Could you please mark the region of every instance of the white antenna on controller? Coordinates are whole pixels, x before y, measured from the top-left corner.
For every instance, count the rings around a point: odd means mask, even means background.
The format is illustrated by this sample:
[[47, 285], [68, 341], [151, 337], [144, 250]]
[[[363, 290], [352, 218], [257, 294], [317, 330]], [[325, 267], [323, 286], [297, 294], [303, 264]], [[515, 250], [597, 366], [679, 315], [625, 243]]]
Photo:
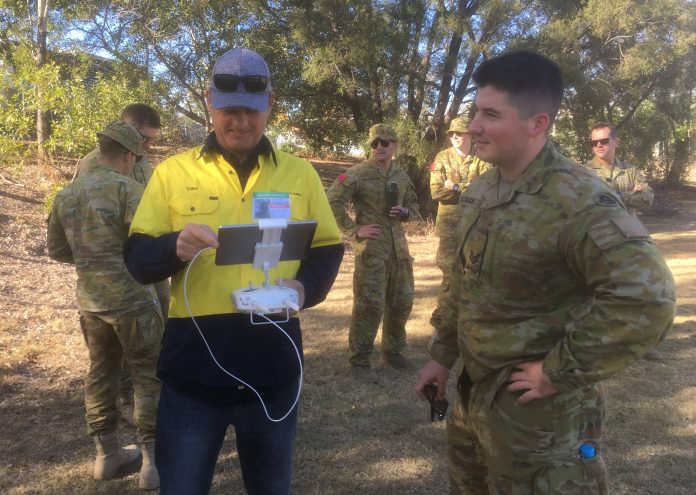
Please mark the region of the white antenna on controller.
[[274, 218], [270, 219], [258, 219], [259, 228], [263, 233], [261, 242], [255, 244], [255, 252], [252, 267], [263, 270], [265, 279], [263, 287], [267, 289], [270, 288], [269, 272], [270, 268], [274, 268], [278, 264], [282, 252], [283, 244], [280, 239], [282, 231], [287, 228], [287, 223], [285, 219], [279, 218]]

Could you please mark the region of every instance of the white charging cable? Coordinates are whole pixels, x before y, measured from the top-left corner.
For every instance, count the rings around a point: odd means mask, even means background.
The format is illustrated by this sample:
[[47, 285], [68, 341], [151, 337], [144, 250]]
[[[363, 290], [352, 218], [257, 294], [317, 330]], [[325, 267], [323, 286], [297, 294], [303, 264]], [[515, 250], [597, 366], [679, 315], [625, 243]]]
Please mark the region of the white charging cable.
[[212, 359], [219, 369], [252, 391], [258, 397], [267, 418], [272, 422], [281, 422], [289, 415], [298, 403], [302, 388], [303, 378], [303, 369], [301, 357], [298, 349], [294, 341], [283, 328], [264, 314], [258, 314], [280, 330], [291, 343], [295, 351], [297, 357], [300, 370], [299, 380], [297, 394], [293, 403], [286, 413], [279, 419], [272, 418], [269, 414], [266, 405], [259, 392], [252, 386], [223, 367], [216, 358], [194, 317], [190, 307], [187, 292], [187, 283], [189, 272], [197, 259], [203, 252], [215, 248], [208, 247], [198, 252], [191, 261], [186, 270], [184, 280], [184, 297], [186, 306], [189, 314]]

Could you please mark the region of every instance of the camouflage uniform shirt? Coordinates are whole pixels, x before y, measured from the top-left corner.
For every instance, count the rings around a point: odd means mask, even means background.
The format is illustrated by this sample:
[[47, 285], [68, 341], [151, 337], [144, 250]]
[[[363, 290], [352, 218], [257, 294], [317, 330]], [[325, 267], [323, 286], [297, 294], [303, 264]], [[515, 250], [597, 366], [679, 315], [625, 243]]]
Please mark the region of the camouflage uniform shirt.
[[125, 267], [123, 255], [123, 245], [128, 236], [128, 230], [143, 192], [143, 186], [105, 165], [99, 164], [90, 174], [84, 174], [61, 190], [55, 198], [48, 223], [48, 255], [55, 260], [76, 264], [78, 306], [82, 311], [99, 312], [129, 309], [144, 305], [150, 305], [157, 298], [151, 285], [144, 286], [134, 280]]
[[[385, 174], [377, 160], [370, 158], [348, 170], [345, 174], [340, 175], [328, 190], [327, 195], [339, 228], [345, 231], [354, 232], [359, 225], [376, 224], [382, 228], [382, 235], [375, 239], [356, 239], [356, 252], [386, 260], [390, 259], [391, 252], [395, 250], [396, 260], [410, 259], [406, 238], [401, 221], [397, 218], [389, 218], [386, 211], [386, 196], [387, 184], [394, 182], [398, 184], [399, 194], [397, 203], [409, 210], [409, 218], [416, 218], [419, 213], [415, 190], [406, 172], [393, 162]], [[348, 202], [353, 202], [355, 210], [355, 221], [351, 218], [346, 209]]]
[[[630, 212], [634, 214], [638, 211], [643, 212], [653, 204], [654, 194], [643, 173], [637, 167], [630, 165], [625, 162], [615, 159], [614, 164], [611, 168], [604, 166], [595, 158], [585, 165], [594, 171], [598, 176], [602, 178], [618, 193]], [[633, 190], [636, 185], [642, 186], [642, 191], [636, 191]]]
[[[150, 164], [146, 155], [144, 155], [140, 161], [136, 163], [128, 177], [133, 179], [144, 186], [146, 185], [152, 176], [153, 172], [153, 168]], [[99, 166], [99, 149], [94, 149], [86, 155], [78, 162], [73, 179], [74, 180], [82, 175], [90, 172]]]
[[500, 195], [500, 170], [491, 169], [471, 185], [461, 197], [462, 209], [457, 269], [452, 278], [452, 302], [444, 325], [438, 329], [431, 344], [431, 357], [450, 368], [460, 352], [471, 379], [477, 383], [492, 372], [507, 375], [514, 363], [543, 358], [545, 372], [559, 392], [571, 391], [606, 378], [627, 366], [651, 348], [670, 327], [675, 309], [675, 288], [672, 276], [661, 254], [640, 222], [625, 210], [612, 190], [587, 169], [578, 166], [557, 152], [548, 142], [521, 176]]
[[[460, 156], [455, 147], [450, 147], [438, 153], [430, 169], [430, 190], [432, 199], [438, 201], [438, 206], [436, 224], [436, 234], [441, 237], [449, 232], [453, 232], [457, 225], [459, 219], [458, 208], [459, 198], [471, 181], [490, 168], [490, 164], [473, 155]], [[458, 191], [448, 190], [444, 185], [448, 178], [458, 186]]]

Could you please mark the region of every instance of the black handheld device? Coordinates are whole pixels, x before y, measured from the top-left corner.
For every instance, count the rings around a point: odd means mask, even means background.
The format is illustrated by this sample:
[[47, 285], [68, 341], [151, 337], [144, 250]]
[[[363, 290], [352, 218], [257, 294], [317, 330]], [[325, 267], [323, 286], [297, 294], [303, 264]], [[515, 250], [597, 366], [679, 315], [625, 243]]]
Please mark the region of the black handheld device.
[[430, 418], [431, 422], [442, 421], [445, 417], [448, 407], [448, 402], [446, 399], [438, 400], [436, 399], [437, 391], [437, 386], [431, 383], [424, 385], [424, 392], [430, 404]]

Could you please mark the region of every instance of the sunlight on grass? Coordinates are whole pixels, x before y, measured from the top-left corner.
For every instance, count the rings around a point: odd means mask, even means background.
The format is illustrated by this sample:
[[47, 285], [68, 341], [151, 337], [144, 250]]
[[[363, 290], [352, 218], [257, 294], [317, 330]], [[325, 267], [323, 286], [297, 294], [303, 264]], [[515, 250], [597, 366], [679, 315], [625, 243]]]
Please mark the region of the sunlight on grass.
[[41, 353], [42, 347], [40, 342], [35, 341], [31, 335], [26, 334], [24, 328], [13, 320], [8, 322], [0, 322], [0, 369], [4, 368], [8, 369], [20, 365], [27, 364], [35, 360]]
[[411, 457], [404, 457], [393, 459], [384, 459], [371, 465], [367, 471], [367, 474], [371, 474], [378, 477], [382, 480], [395, 481], [401, 480], [418, 479], [433, 472], [433, 463], [432, 459], [416, 456]]

